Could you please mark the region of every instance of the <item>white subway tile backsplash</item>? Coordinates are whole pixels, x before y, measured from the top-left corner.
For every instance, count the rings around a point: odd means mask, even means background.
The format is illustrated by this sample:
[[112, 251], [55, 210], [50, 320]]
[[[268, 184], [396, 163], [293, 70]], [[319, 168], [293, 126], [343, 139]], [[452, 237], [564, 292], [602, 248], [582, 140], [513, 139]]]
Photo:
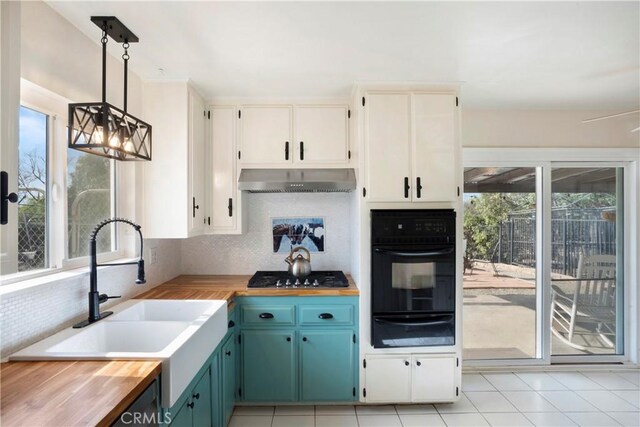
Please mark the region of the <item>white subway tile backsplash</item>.
[[325, 253], [311, 253], [311, 262], [313, 270], [342, 270], [349, 273], [351, 264], [351, 246], [350, 213], [352, 193], [292, 193], [288, 194], [247, 194], [245, 209], [249, 209], [249, 222], [247, 232], [242, 235], [213, 235], [196, 237], [182, 241], [182, 271], [192, 274], [252, 274], [259, 270], [286, 270], [287, 266], [284, 261], [286, 254], [273, 252], [272, 243], [271, 219], [275, 217], [305, 217], [320, 216], [325, 218]]

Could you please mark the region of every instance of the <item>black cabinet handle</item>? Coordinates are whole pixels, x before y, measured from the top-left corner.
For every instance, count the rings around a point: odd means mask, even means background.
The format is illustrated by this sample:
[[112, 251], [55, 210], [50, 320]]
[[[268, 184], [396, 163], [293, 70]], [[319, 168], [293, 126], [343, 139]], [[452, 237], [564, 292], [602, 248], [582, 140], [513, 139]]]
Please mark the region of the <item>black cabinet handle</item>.
[[234, 199], [230, 198], [228, 200], [228, 213], [229, 217], [232, 217], [233, 213], [233, 200]]
[[321, 319], [325, 320], [328, 319], [332, 319], [334, 316], [330, 313], [321, 313], [318, 317]]
[[8, 173], [4, 171], [0, 171], [0, 224], [4, 225], [8, 223], [8, 203], [18, 203], [18, 195], [14, 192], [9, 193], [8, 184]]
[[287, 337], [286, 340], [287, 342], [291, 342], [291, 337]]
[[421, 366], [421, 362], [419, 361], [416, 362], [417, 366]]
[[422, 178], [418, 177], [416, 179], [416, 186], [417, 198], [421, 198], [421, 189], [422, 191], [421, 179]]
[[289, 160], [289, 143], [287, 140], [285, 143], [285, 160]]
[[192, 214], [195, 219], [196, 213], [196, 209], [199, 209], [199, 205], [196, 205], [196, 200], [194, 196], [192, 199]]
[[307, 337], [303, 337], [302, 341], [303, 340], [305, 342], [309, 341], [308, 340]]
[[232, 320], [231, 319], [228, 323], [228, 328], [231, 328], [235, 326], [235, 322]]
[[197, 400], [199, 400], [200, 396], [200, 393], [195, 393], [194, 395], [193, 393], [193, 398]]
[[231, 355], [231, 351], [227, 351], [226, 353], [225, 351], [225, 355], [230, 356]]
[[270, 319], [274, 318], [274, 315], [271, 313], [266, 312], [264, 313], [259, 314], [259, 318], [264, 319]]
[[405, 366], [409, 366], [411, 364], [407, 361], [404, 361]]
[[195, 408], [194, 407], [194, 402], [189, 402], [188, 404], [187, 402], [187, 407], [191, 409]]
[[405, 198], [409, 198], [409, 192], [410, 188], [409, 183], [409, 177], [405, 177], [404, 180], [404, 196]]
[[300, 160], [304, 160], [304, 142], [302, 141], [300, 141]]

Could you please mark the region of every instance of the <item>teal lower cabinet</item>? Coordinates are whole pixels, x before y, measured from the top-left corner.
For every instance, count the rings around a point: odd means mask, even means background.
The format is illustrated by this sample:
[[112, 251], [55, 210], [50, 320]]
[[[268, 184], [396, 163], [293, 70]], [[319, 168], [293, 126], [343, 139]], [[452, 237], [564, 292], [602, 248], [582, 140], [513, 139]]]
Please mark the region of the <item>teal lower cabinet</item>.
[[236, 392], [237, 388], [236, 383], [236, 362], [238, 355], [236, 349], [236, 341], [235, 336], [230, 336], [225, 342], [222, 347], [220, 355], [221, 361], [221, 370], [222, 386], [220, 387], [221, 397], [221, 425], [225, 426], [228, 424], [234, 409], [236, 397]]
[[241, 316], [241, 340], [239, 400], [250, 403], [325, 402], [347, 402], [356, 400], [358, 377], [357, 361], [358, 355], [358, 298], [348, 296], [266, 297], [243, 297], [238, 299]]
[[300, 400], [313, 402], [318, 401], [346, 401], [355, 399], [356, 389], [354, 382], [355, 362], [355, 334], [353, 330], [318, 331], [314, 330], [301, 330], [299, 343], [300, 349]]
[[210, 369], [206, 369], [198, 379], [194, 387], [188, 391], [188, 395], [186, 399], [171, 418], [171, 426], [176, 427], [185, 427], [208, 426], [212, 426], [212, 410], [211, 387], [211, 380]]
[[243, 379], [241, 390], [241, 396], [243, 400], [253, 402], [292, 402], [297, 400], [296, 387], [294, 339], [296, 334], [290, 330], [242, 330], [241, 335], [242, 360], [241, 373]]

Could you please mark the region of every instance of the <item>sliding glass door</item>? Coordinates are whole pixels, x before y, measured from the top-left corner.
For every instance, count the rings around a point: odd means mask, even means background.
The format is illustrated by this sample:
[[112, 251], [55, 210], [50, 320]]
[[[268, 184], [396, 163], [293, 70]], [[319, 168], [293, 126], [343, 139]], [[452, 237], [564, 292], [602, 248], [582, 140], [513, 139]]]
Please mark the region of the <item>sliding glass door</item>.
[[539, 357], [538, 298], [538, 250], [537, 237], [539, 213], [538, 190], [539, 175], [536, 167], [476, 167], [465, 169], [464, 200], [464, 236], [465, 242], [463, 288], [464, 321], [463, 326], [464, 359], [534, 359]]
[[623, 169], [614, 167], [553, 167], [551, 171], [551, 324], [552, 337], [551, 346], [551, 355], [615, 355], [623, 353], [623, 298], [624, 294], [623, 235]]
[[463, 354], [464, 360], [518, 364], [575, 361], [608, 361], [624, 354], [624, 209], [623, 166], [604, 163], [565, 163], [543, 162], [522, 166], [511, 166], [501, 162], [499, 166], [475, 164], [464, 169], [464, 237], [465, 241], [463, 291], [464, 295]]

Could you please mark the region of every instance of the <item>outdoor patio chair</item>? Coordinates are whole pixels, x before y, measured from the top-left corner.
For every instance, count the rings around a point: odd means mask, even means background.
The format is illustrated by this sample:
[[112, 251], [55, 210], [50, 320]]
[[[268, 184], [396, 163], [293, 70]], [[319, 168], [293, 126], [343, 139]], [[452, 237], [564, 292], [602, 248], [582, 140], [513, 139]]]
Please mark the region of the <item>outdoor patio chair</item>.
[[[583, 351], [588, 350], [589, 345], [583, 345], [576, 343], [576, 336], [599, 336], [607, 347], [614, 348], [616, 314], [615, 305], [616, 301], [615, 288], [616, 259], [614, 255], [598, 255], [585, 257], [581, 255], [579, 260], [576, 279], [555, 279], [552, 288], [551, 317], [551, 327], [553, 334], [563, 342], [572, 347]], [[575, 329], [579, 322], [580, 330]], [[585, 344], [589, 343], [584, 339]]]

